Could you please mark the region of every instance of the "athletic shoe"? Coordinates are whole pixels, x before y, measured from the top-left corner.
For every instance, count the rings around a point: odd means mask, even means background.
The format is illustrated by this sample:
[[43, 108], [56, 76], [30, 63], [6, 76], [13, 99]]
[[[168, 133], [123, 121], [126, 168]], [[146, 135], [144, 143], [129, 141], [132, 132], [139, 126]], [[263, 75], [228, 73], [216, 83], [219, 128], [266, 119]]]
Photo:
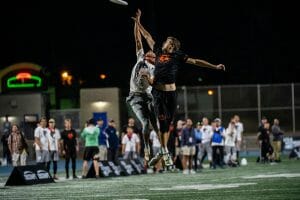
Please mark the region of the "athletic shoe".
[[78, 177], [75, 175], [73, 175], [73, 179], [77, 179]]
[[173, 166], [173, 162], [171, 156], [170, 157], [169, 153], [167, 153], [163, 155], [164, 163], [165, 161], [165, 166]]
[[148, 164], [150, 167], [154, 167], [157, 163], [163, 156], [164, 155], [158, 152], [148, 163]]
[[190, 174], [196, 174], [195, 170], [190, 170]]
[[58, 179], [57, 175], [54, 175], [53, 178], [54, 180], [58, 180]]
[[183, 174], [188, 175], [189, 174], [189, 170], [188, 169], [184, 169], [186, 170], [183, 170]]

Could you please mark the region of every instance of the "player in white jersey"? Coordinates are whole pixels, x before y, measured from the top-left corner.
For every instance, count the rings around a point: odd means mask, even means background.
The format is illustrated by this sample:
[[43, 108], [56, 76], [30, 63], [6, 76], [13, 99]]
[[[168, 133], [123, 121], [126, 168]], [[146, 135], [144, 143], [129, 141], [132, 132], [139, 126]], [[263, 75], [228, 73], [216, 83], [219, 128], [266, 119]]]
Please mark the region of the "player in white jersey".
[[[134, 32], [136, 47], [137, 61], [135, 65], [132, 70], [130, 82], [130, 91], [129, 95], [126, 100], [132, 110], [136, 116], [137, 119], [141, 122], [142, 126], [142, 130], [143, 138], [145, 146], [144, 151], [144, 158], [146, 162], [145, 165], [149, 161], [150, 155], [149, 139], [150, 131], [149, 127], [151, 123], [154, 130], [158, 133], [158, 124], [154, 110], [153, 103], [153, 98], [151, 92], [152, 87], [150, 85], [153, 78], [154, 67], [153, 63], [155, 62], [155, 55], [151, 50], [145, 54], [144, 53], [140, 31], [135, 21]], [[137, 13], [137, 17], [140, 17], [140, 13]]]

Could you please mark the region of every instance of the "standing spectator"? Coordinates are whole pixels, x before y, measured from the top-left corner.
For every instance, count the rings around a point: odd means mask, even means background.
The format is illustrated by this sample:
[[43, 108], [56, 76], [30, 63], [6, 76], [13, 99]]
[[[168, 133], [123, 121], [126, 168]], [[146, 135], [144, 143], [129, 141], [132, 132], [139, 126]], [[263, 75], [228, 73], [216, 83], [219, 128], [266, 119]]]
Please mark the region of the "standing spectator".
[[86, 126], [83, 131], [82, 130], [81, 136], [85, 141], [85, 147], [84, 151], [83, 160], [82, 178], [86, 178], [86, 176], [88, 172], [88, 163], [91, 159], [93, 162], [94, 168], [97, 180], [99, 177], [99, 166], [98, 162], [99, 158], [98, 138], [99, 134], [99, 128], [95, 127], [93, 118], [92, 120], [91, 118], [89, 121], [88, 119]]
[[137, 159], [137, 154], [140, 150], [140, 140], [136, 133], [134, 133], [132, 128], [131, 127], [127, 127], [127, 134], [123, 137], [122, 142], [122, 154], [124, 155], [123, 158], [127, 160]]
[[[187, 119], [186, 122], [186, 126], [183, 130], [182, 137], [182, 151], [183, 157], [182, 162], [183, 170], [183, 174], [189, 174], [187, 173], [194, 174], [195, 174], [195, 172], [192, 168], [193, 163], [193, 159], [192, 159], [195, 154], [196, 148], [195, 149], [196, 143], [196, 139], [194, 130], [192, 124], [193, 126], [193, 123], [191, 119]], [[187, 165], [188, 162], [188, 167]]]
[[104, 122], [101, 118], [97, 120], [97, 124], [96, 127], [100, 129], [99, 130], [100, 133], [98, 137], [99, 147], [99, 160], [102, 161], [107, 161], [107, 155], [108, 141], [108, 137], [105, 131]]
[[61, 136], [59, 131], [55, 126], [55, 120], [51, 118], [48, 122], [49, 138], [48, 136], [49, 144], [49, 161], [47, 164], [47, 168], [50, 173], [50, 165], [52, 161], [53, 163], [53, 179], [57, 180], [58, 179], [57, 174], [57, 163], [59, 159], [60, 146], [60, 142]]
[[131, 117], [129, 118], [128, 119], [128, 123], [122, 127], [121, 141], [122, 139], [127, 133], [127, 127], [131, 127], [132, 128], [134, 133], [138, 134], [139, 132], [139, 130], [135, 123], [135, 119]]
[[237, 135], [236, 138], [237, 142], [236, 143], [236, 158], [238, 165], [239, 163], [239, 152], [241, 151], [241, 147], [243, 138], [244, 127], [242, 122], [240, 122], [240, 117], [238, 115], [234, 115], [234, 122], [236, 127], [235, 127], [237, 132], [236, 135]]
[[204, 159], [203, 157], [205, 154], [206, 152], [210, 166], [211, 168], [212, 166], [212, 153], [211, 140], [213, 133], [212, 128], [209, 124], [209, 122], [208, 118], [204, 117], [202, 120], [202, 128], [201, 126], [202, 137], [201, 144], [202, 148], [200, 149], [199, 160], [201, 160], [200, 165], [201, 167]]
[[[194, 130], [195, 134], [196, 142], [196, 152], [194, 156], [194, 169], [197, 170], [198, 165], [198, 161], [200, 152], [202, 147], [201, 143], [202, 139], [202, 135], [201, 128], [202, 127], [201, 122], [197, 122], [196, 127]], [[200, 161], [199, 163], [201, 163], [201, 159]]]
[[271, 123], [267, 122], [263, 124], [265, 125], [264, 126], [262, 130], [261, 128], [261, 132], [258, 138], [259, 139], [260, 149], [260, 162], [264, 163], [267, 162], [272, 161], [273, 149], [270, 142], [270, 124]]
[[119, 162], [118, 158], [119, 150], [119, 140], [117, 132], [115, 125], [115, 121], [112, 119], [108, 121], [108, 126], [105, 130], [106, 135], [107, 133], [108, 139], [108, 147], [109, 145], [108, 152], [108, 160], [113, 162], [116, 164], [120, 163]]
[[8, 142], [8, 138], [10, 134], [11, 128], [11, 123], [9, 122], [8, 115], [5, 115], [5, 122], [3, 124], [3, 134], [1, 138], [1, 141], [3, 145], [3, 159], [4, 165], [9, 164], [11, 164], [12, 161], [11, 154], [9, 151]]
[[281, 162], [280, 153], [281, 155], [281, 148], [283, 135], [283, 131], [281, 129], [279, 125], [279, 121], [278, 119], [274, 119], [273, 125], [271, 129], [273, 137], [273, 142], [272, 142], [274, 150], [274, 154], [275, 162]]
[[236, 121], [235, 117], [233, 117], [230, 122], [225, 132], [225, 149], [226, 155], [224, 161], [230, 166], [236, 166], [237, 164], [237, 152], [236, 143], [238, 142], [237, 140], [238, 126], [236, 125]]
[[176, 167], [181, 169], [182, 165], [181, 158], [181, 151], [182, 135], [183, 127], [185, 123], [183, 120], [178, 120], [177, 123], [175, 133], [175, 155], [173, 159], [173, 163], [174, 163]]
[[27, 149], [28, 147], [24, 137], [23, 133], [20, 131], [18, 126], [14, 124], [13, 126], [12, 124], [12, 130], [10, 135], [8, 139], [8, 146], [11, 153], [12, 158], [12, 162], [13, 166], [17, 166], [19, 165], [18, 163], [20, 159], [20, 164], [21, 166], [25, 166], [26, 165], [27, 153]]
[[65, 165], [66, 177], [68, 180], [69, 176], [69, 164], [70, 158], [72, 161], [72, 165], [73, 179], [79, 178], [76, 175], [76, 161], [77, 153], [79, 150], [79, 144], [77, 139], [77, 135], [76, 131], [72, 128], [71, 119], [65, 119], [64, 121], [64, 125], [65, 129], [63, 131], [61, 135], [62, 139], [62, 154], [64, 155], [65, 159]]
[[35, 144], [36, 160], [37, 164], [42, 165], [46, 167], [46, 163], [49, 162], [49, 139], [48, 141], [49, 135], [49, 131], [46, 127], [47, 123], [47, 121], [45, 117], [42, 117], [40, 120], [39, 126], [35, 129], [34, 133], [35, 141], [34, 146]]
[[221, 168], [223, 168], [224, 158], [224, 143], [225, 131], [224, 127], [221, 126], [221, 120], [218, 118], [217, 118], [213, 121], [215, 122], [215, 126], [213, 129], [212, 144], [211, 142], [213, 153], [213, 168], [216, 169], [216, 165], [218, 164]]

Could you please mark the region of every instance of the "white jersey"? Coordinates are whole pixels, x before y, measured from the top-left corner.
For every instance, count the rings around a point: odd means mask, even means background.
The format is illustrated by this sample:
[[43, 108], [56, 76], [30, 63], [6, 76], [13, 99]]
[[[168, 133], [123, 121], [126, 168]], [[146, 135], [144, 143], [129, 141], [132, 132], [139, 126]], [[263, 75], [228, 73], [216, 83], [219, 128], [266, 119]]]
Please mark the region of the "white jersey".
[[58, 144], [61, 137], [59, 130], [57, 129], [54, 130], [54, 133], [50, 133], [52, 132], [48, 129], [49, 133], [48, 138], [49, 141], [50, 151], [58, 151]]
[[240, 122], [239, 122], [234, 125], [236, 125], [237, 133], [237, 139], [238, 141], [242, 141], [242, 139], [244, 128], [242, 123]]
[[145, 70], [148, 72], [149, 72], [150, 77], [153, 78], [154, 74], [154, 65], [144, 60], [144, 53], [143, 49], [140, 49], [137, 53], [137, 61], [135, 65], [132, 70], [131, 74], [130, 85], [130, 92], [147, 93], [151, 93], [152, 88], [149, 84], [148, 80], [147, 80], [143, 77], [139, 73], [141, 69]]
[[152, 140], [152, 147], [161, 147], [161, 145], [158, 138], [157, 134], [153, 129], [150, 134], [150, 140]]
[[212, 127], [209, 125], [203, 125], [200, 130], [201, 130], [202, 134], [202, 141], [200, 142], [205, 143], [210, 142], [213, 134]]
[[225, 137], [225, 146], [227, 146], [234, 147], [237, 139], [237, 130], [235, 126], [231, 124], [230, 123], [227, 129], [226, 128]]
[[41, 146], [41, 149], [40, 148], [40, 146], [36, 144], [35, 146], [35, 150], [46, 150], [47, 152], [49, 149], [49, 141], [48, 139], [50, 135], [49, 135], [50, 133], [48, 129], [47, 128], [37, 127], [34, 132], [34, 137], [39, 138]]
[[122, 144], [126, 145], [125, 146], [125, 152], [136, 152], [136, 144], [140, 142], [140, 140], [138, 136], [136, 135], [138, 134], [133, 133], [131, 139], [128, 138], [127, 134], [125, 135], [124, 136], [122, 140]]

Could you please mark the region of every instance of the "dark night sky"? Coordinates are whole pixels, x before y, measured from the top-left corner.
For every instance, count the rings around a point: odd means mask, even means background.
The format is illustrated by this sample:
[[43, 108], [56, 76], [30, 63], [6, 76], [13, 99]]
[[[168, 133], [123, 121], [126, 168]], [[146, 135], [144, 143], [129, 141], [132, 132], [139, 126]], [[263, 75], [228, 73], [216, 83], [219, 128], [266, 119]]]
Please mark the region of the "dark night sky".
[[[261, 83], [276, 83], [297, 82], [296, 70], [300, 71], [300, 65], [298, 61], [299, 47], [299, 18], [296, 5], [279, 5], [275, 5], [270, 1], [208, 1], [186, 0], [182, 1], [166, 0], [128, 0], [129, 6], [125, 7], [111, 3], [107, 0], [100, 0], [96, 2], [81, 1], [77, 3], [54, 3], [50, 1], [43, 1], [37, 5], [29, 1], [19, 2], [1, 3], [0, 8], [0, 69], [15, 63], [27, 61], [36, 63], [44, 67], [55, 78], [62, 69], [67, 69], [79, 79], [84, 80], [83, 87], [118, 86], [124, 88], [128, 88], [131, 69], [135, 62], [135, 50], [133, 32], [133, 23], [129, 16], [133, 16], [137, 7], [142, 9], [142, 22], [159, 44], [168, 36], [172, 35], [181, 40], [183, 50], [192, 57], [204, 59], [215, 64], [224, 63], [227, 68], [227, 72], [222, 72], [200, 68], [187, 64], [182, 67], [178, 79], [178, 85], [242, 84]], [[99, 73], [108, 73], [108, 78], [104, 81], [100, 81]], [[197, 81], [200, 76], [204, 80], [201, 82]]]

